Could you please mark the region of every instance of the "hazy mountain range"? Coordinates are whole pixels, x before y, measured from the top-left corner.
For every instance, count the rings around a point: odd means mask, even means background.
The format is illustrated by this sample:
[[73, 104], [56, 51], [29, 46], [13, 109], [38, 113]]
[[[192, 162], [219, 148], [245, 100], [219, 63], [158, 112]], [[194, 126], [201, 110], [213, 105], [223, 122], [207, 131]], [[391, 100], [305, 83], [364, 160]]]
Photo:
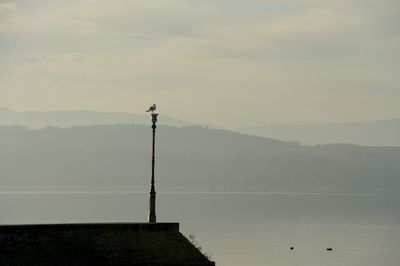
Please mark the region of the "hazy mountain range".
[[[134, 124], [149, 124], [151, 119], [149, 115], [144, 112], [141, 114], [137, 114], [121, 112], [108, 112], [86, 111], [26, 111], [20, 112], [5, 108], [0, 108], [0, 125], [19, 125], [37, 129], [51, 126], [64, 128], [79, 125], [104, 125], [127, 124], [133, 123]], [[164, 125], [177, 126], [198, 125], [212, 127], [216, 127], [212, 125], [199, 123], [194, 123], [173, 118], [168, 116], [162, 115], [159, 123]]]
[[[159, 126], [157, 130], [156, 186], [161, 190], [170, 189], [178, 190], [283, 191], [310, 192], [396, 192], [400, 192], [400, 147], [366, 147], [342, 144], [307, 146], [261, 137], [246, 135], [224, 130], [210, 129], [194, 126], [183, 127]], [[55, 128], [51, 127], [33, 130], [22, 127], [0, 126], [0, 182], [2, 190], [25, 189], [144, 189], [148, 189], [150, 174], [151, 127], [131, 124], [125, 125], [91, 126], [76, 126], [69, 128]]]
[[[252, 126], [242, 127], [236, 130], [241, 133], [272, 138], [287, 141], [295, 141], [305, 144], [316, 145], [314, 144], [349, 143], [368, 146], [400, 146], [400, 119], [392, 119], [366, 123], [341, 123], [321, 124], [299, 125], [286, 125]], [[0, 125], [16, 125], [25, 126], [29, 128], [37, 129], [51, 126], [65, 128], [78, 125], [108, 125], [129, 124], [148, 125], [150, 121], [149, 115], [145, 113], [141, 114], [118, 112], [76, 111], [33, 111], [19, 112], [6, 108], [0, 108]], [[179, 127], [186, 126], [196, 125], [213, 128], [223, 128], [223, 127], [210, 124], [198, 123], [176, 119], [162, 114], [159, 119], [159, 124]]]
[[351, 143], [369, 146], [400, 146], [400, 119], [391, 119], [389, 120], [385, 120], [367, 123], [341, 123], [321, 124], [299, 125], [282, 125], [260, 126], [254, 126], [242, 127], [238, 129], [239, 132], [249, 134], [291, 141], [297, 141], [306, 144], [343, 143]]

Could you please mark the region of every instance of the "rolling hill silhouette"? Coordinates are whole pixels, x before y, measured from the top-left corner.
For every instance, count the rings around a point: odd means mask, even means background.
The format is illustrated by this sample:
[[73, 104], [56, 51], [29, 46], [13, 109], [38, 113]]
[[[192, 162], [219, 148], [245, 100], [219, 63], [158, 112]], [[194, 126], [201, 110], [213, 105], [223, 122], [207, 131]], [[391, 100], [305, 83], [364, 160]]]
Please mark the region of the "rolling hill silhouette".
[[[157, 130], [156, 184], [159, 189], [187, 190], [238, 191], [290, 191], [313, 192], [400, 192], [400, 147], [368, 147], [340, 144], [309, 146], [260, 137], [246, 135], [224, 130], [208, 129], [196, 126], [178, 128], [167, 126], [160, 126]], [[106, 126], [77, 126], [63, 129], [51, 127], [36, 130], [32, 130], [22, 127], [0, 127], [0, 165], [2, 189], [147, 189], [150, 175], [150, 164], [151, 130], [149, 126], [133, 125], [110, 125]]]
[[285, 140], [298, 141], [305, 144], [309, 144], [313, 145], [317, 144], [338, 143], [351, 143], [369, 146], [400, 146], [400, 119], [392, 119], [388, 120], [365, 123], [342, 123], [322, 124], [300, 125], [281, 125], [261, 126], [243, 127], [238, 129], [239, 132], [260, 136], [275, 138]]

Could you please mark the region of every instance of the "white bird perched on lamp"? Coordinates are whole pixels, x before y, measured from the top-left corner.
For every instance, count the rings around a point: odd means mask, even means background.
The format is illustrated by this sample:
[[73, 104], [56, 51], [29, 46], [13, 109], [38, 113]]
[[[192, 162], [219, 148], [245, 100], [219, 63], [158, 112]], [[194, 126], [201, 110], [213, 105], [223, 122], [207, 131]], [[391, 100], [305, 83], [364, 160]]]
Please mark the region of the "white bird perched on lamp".
[[149, 107], [149, 109], [145, 112], [151, 112], [149, 111], [154, 112], [156, 110], [156, 106], [154, 103], [153, 105]]

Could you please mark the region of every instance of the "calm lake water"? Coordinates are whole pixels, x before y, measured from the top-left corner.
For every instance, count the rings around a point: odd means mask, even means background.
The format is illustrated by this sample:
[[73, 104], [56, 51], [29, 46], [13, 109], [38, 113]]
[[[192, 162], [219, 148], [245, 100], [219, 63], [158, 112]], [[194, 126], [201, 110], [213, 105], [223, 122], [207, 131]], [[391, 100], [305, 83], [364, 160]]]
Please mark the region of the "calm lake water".
[[[219, 193], [197, 192], [167, 192], [159, 191], [157, 195], [157, 219], [161, 222], [180, 222], [181, 231], [185, 234], [194, 234], [198, 243], [206, 253], [209, 253], [219, 266], [297, 265], [306, 266], [318, 265], [393, 266], [400, 266], [400, 195], [368, 194], [323, 194], [279, 193]], [[0, 224], [19, 223], [104, 222], [143, 222], [147, 220], [148, 197], [146, 192], [0, 192]]]

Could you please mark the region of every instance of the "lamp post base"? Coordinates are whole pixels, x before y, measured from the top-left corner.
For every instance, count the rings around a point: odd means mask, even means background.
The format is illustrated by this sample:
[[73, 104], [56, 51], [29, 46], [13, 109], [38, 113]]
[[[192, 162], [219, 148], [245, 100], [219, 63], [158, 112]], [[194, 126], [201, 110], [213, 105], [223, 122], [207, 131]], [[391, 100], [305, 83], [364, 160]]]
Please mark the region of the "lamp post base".
[[155, 213], [156, 205], [156, 193], [153, 187], [152, 188], [151, 192], [150, 190], [149, 203], [150, 210], [149, 215], [149, 222], [151, 223], [155, 223], [156, 221], [156, 211]]

